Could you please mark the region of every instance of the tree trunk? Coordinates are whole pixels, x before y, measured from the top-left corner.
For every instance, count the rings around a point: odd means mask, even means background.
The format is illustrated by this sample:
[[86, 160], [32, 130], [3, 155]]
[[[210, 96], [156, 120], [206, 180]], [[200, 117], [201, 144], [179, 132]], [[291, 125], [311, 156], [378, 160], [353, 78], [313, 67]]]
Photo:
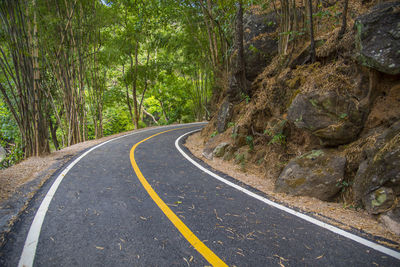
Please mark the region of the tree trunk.
[[308, 0], [309, 14], [310, 35], [310, 42], [311, 40], [310, 49], [310, 54], [311, 62], [314, 63], [316, 59], [315, 45], [313, 27], [313, 17], [312, 4], [312, 0]]
[[52, 140], [56, 150], [59, 150], [59, 144], [57, 138], [56, 132], [57, 128], [57, 124], [53, 125], [51, 118], [49, 116], [49, 124]]
[[146, 68], [145, 73], [145, 78], [144, 76], [145, 82], [144, 87], [141, 98], [139, 105], [138, 112], [139, 110], [139, 116], [137, 117], [140, 117], [140, 112], [142, 109], [142, 107], [146, 91], [147, 91], [148, 85], [147, 77], [148, 75], [148, 66], [150, 55], [150, 50], [147, 50]]
[[162, 109], [162, 112], [164, 116], [166, 122], [167, 122], [168, 124], [169, 120], [166, 113], [163, 102], [161, 100], [157, 99], [159, 102]]
[[[136, 40], [135, 51], [135, 67], [133, 75], [132, 93], [133, 95], [134, 113], [134, 123], [135, 129], [138, 129], [138, 117], [139, 115], [138, 110], [138, 106], [136, 93], [137, 89], [137, 80], [138, 62], [138, 50], [139, 42], [140, 41]], [[131, 60], [131, 67], [132, 65], [132, 58]]]
[[344, 34], [346, 30], [347, 24], [347, 19], [348, 3], [349, 0], [344, 0], [344, 5], [342, 15], [342, 23], [340, 31], [339, 31], [337, 39], [340, 40]]
[[132, 119], [132, 123], [134, 126], [134, 118], [133, 116], [131, 102], [129, 94], [129, 89], [127, 80], [125, 76], [125, 64], [123, 64], [122, 67], [122, 73], [124, 78], [124, 82], [126, 91], [126, 100], [128, 108], [130, 115], [131, 121]]
[[244, 45], [243, 44], [243, 12], [242, 1], [237, 1], [237, 15], [236, 19], [235, 40], [235, 46], [237, 54], [234, 59], [233, 74], [230, 79], [230, 85], [228, 91], [228, 96], [231, 101], [235, 101], [240, 100], [241, 93], [247, 93], [247, 83], [245, 73]]

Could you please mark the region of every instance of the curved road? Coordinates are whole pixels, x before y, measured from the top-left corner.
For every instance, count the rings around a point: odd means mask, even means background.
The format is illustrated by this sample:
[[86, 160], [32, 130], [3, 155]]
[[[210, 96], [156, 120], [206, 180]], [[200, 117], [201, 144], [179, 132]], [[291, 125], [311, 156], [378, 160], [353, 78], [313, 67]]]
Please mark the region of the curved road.
[[[260, 193], [253, 189], [242, 185], [229, 177], [221, 175], [229, 184], [219, 180], [200, 169], [182, 155], [175, 146], [175, 140], [185, 133], [201, 128], [203, 124], [192, 124], [184, 126], [162, 127], [138, 132], [109, 142], [91, 151], [77, 162], [66, 175], [58, 173], [48, 181], [31, 203], [25, 214], [20, 217], [1, 252], [0, 266], [31, 266], [40, 266], [205, 266], [210, 265], [225, 266], [400, 266], [399, 253], [371, 243], [363, 238], [360, 242], [326, 229], [330, 227], [320, 222], [322, 227], [284, 211], [280, 208], [273, 207], [248, 194]], [[47, 201], [48, 207], [47, 213], [42, 210], [38, 213], [39, 206]], [[231, 187], [232, 182], [246, 188], [243, 190]], [[54, 194], [54, 184], [59, 182], [59, 186]], [[34, 217], [36, 226], [31, 227]]]

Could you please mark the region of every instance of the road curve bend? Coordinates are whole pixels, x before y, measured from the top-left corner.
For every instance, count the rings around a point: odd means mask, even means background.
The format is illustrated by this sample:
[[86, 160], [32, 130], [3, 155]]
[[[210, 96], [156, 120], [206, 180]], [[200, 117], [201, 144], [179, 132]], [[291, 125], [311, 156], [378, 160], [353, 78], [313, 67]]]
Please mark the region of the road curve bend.
[[0, 266], [215, 266], [400, 266], [399, 252], [381, 246], [352, 234], [346, 235], [318, 224], [313, 218], [278, 204], [272, 204], [258, 191], [242, 184], [223, 174], [212, 175], [209, 168], [196, 159], [191, 159], [190, 153], [180, 145], [184, 138], [177, 139], [186, 133], [202, 128], [205, 124], [189, 124], [148, 129], [114, 139], [88, 150], [70, 162], [68, 166], [50, 179], [33, 199], [8, 236], [7, 244], [1, 249]]

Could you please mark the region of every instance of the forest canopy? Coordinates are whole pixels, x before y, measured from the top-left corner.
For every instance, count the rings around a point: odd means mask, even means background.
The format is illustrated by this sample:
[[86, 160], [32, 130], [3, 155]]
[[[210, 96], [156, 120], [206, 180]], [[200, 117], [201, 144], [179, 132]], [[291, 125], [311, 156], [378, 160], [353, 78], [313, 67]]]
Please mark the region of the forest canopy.
[[0, 134], [1, 146], [7, 150], [9, 158], [1, 164], [3, 168], [24, 157], [43, 155], [76, 143], [112, 134], [148, 126], [188, 122], [207, 119], [210, 115], [210, 100], [218, 69], [227, 64], [231, 43], [235, 10], [234, 1], [136, 0], [74, 0], [70, 1], [48, 0], [21, 0], [17, 1], [1, 1], [0, 8], [1, 25], [0, 30], [0, 119], [1, 127]]
[[[315, 61], [313, 35], [313, 19], [320, 23], [324, 20], [320, 2], [287, 0], [196, 0], [73, 0], [69, 1], [53, 0], [5, 0], [0, 2], [0, 145], [7, 150], [7, 159], [3, 160], [0, 167], [6, 167], [23, 158], [42, 155], [80, 142], [147, 126], [189, 122], [209, 119], [217, 107], [218, 99], [229, 84], [228, 94], [249, 100], [249, 83], [246, 79], [243, 51], [243, 15], [253, 7], [276, 14], [279, 26], [275, 38], [279, 45], [279, 54], [284, 58], [289, 58], [299, 39], [311, 39], [311, 60]], [[267, 25], [274, 22], [264, 21]], [[312, 6], [317, 8], [313, 13]]]

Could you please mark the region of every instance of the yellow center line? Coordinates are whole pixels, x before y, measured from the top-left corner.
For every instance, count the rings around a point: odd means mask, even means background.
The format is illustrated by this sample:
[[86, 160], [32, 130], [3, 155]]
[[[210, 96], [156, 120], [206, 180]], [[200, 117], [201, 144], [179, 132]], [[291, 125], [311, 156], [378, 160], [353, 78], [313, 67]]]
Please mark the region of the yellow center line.
[[[130, 157], [131, 163], [136, 174], [138, 178], [150, 196], [153, 200], [167, 217], [173, 224], [181, 233], [194, 248], [213, 266], [229, 266], [224, 262], [212, 251], [196, 236], [194, 234], [178, 217], [166, 204], [158, 195], [151, 186], [145, 178], [141, 172], [136, 162], [134, 153], [136, 148], [142, 143], [158, 135], [171, 131], [178, 129], [172, 129], [155, 134], [149, 137], [142, 140], [134, 145], [130, 151]], [[183, 129], [185, 128], [178, 128]]]

